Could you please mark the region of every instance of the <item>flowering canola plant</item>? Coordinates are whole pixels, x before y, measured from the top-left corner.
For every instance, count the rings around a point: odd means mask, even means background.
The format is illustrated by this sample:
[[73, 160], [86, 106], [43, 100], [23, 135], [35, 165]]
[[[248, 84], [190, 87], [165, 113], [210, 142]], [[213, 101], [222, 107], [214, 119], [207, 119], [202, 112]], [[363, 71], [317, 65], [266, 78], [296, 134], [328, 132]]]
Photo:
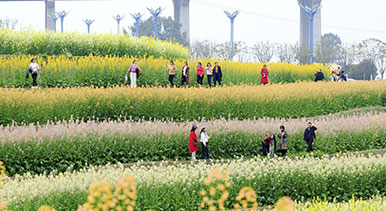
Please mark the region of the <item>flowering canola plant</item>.
[[47, 55], [86, 56], [90, 55], [99, 56], [128, 56], [146, 57], [150, 56], [172, 58], [187, 58], [189, 55], [189, 49], [179, 44], [165, 41], [156, 41], [147, 37], [142, 37], [138, 38], [125, 35], [109, 34], [83, 34], [75, 32], [67, 33], [56, 33], [52, 31], [38, 32], [31, 30], [26, 30], [16, 31], [9, 29], [0, 29], [0, 55]]
[[[26, 72], [30, 64], [31, 58], [36, 57], [38, 63], [41, 68], [39, 71], [38, 84], [42, 87], [50, 87], [93, 86], [111, 86], [124, 84], [124, 76], [134, 59], [136, 60], [141, 69], [143, 74], [138, 81], [138, 86], [146, 86], [169, 85], [168, 77], [165, 71], [169, 64], [168, 56], [158, 58], [153, 56], [146, 57], [140, 56], [102, 56], [104, 57], [90, 55], [85, 57], [73, 57], [69, 58], [63, 55], [55, 57], [25, 56], [0, 56], [0, 86], [18, 87], [31, 86], [31, 80], [25, 80]], [[270, 63], [269, 68], [270, 73], [269, 75], [271, 83], [287, 83], [299, 81], [307, 81], [314, 80], [316, 71], [322, 69], [327, 79], [330, 74], [327, 67], [319, 64], [309, 65], [301, 65], [282, 63]], [[227, 61], [219, 61], [223, 74], [223, 84], [231, 85], [240, 84], [260, 84], [260, 71], [263, 65], [262, 63], [249, 63]], [[196, 67], [198, 62], [202, 62], [205, 66], [209, 62], [213, 65], [216, 59], [202, 59], [198, 60], [192, 59], [175, 59], [175, 63], [178, 70], [175, 82], [179, 87], [181, 80], [181, 70], [185, 61], [188, 61], [190, 68], [190, 80], [192, 85], [196, 85]], [[207, 84], [207, 80], [203, 81]]]

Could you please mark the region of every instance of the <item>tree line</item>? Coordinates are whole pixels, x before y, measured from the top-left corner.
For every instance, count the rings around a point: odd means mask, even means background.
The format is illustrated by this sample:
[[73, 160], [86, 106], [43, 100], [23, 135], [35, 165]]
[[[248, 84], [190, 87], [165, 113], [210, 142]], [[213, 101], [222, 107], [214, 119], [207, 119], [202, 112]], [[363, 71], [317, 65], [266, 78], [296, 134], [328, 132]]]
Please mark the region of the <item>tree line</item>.
[[[289, 63], [295, 63], [304, 64], [309, 63], [310, 51], [308, 46], [302, 46], [297, 43], [275, 43], [268, 41], [261, 41], [251, 46], [247, 46], [244, 42], [239, 41], [234, 43], [234, 50], [232, 53], [232, 47], [230, 42], [219, 43], [211, 40], [195, 40], [189, 45], [186, 34], [181, 32], [181, 24], [169, 17], [159, 17], [158, 22], [158, 37], [162, 40], [169, 40], [177, 42], [190, 48], [191, 52], [191, 57], [200, 58], [206, 58], [233, 59], [243, 62], [264, 62], [277, 61]], [[314, 54], [314, 61], [317, 63], [327, 64], [334, 63], [340, 65], [345, 72], [348, 73], [350, 78], [361, 80], [369, 80], [377, 77], [383, 81], [386, 69], [386, 43], [378, 39], [372, 38], [364, 40], [358, 43], [343, 43], [338, 35], [331, 33], [323, 34], [321, 41], [317, 44]], [[139, 36], [152, 36], [154, 33], [153, 17], [149, 17], [148, 19], [139, 21]], [[18, 19], [0, 19], [0, 27], [14, 29]], [[135, 35], [136, 28], [135, 24], [123, 28], [124, 34], [131, 35]]]

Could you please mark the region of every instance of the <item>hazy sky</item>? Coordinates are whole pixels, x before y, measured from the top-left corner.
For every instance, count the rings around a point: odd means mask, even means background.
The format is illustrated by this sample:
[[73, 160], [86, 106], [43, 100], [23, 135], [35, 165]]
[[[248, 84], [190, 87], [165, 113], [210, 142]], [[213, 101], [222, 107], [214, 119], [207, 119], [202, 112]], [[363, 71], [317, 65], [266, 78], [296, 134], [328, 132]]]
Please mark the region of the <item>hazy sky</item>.
[[[299, 8], [296, 0], [191, 0], [190, 11], [191, 35], [192, 39], [209, 39], [223, 42], [230, 39], [230, 22], [222, 10], [226, 9], [232, 11], [237, 9], [242, 11], [235, 21], [235, 40], [246, 42], [250, 44], [260, 41], [285, 42], [296, 42], [299, 38]], [[374, 37], [386, 41], [386, 10], [386, 0], [322, 0], [322, 34], [330, 32], [338, 34], [344, 42], [358, 42], [367, 38]], [[145, 14], [145, 18], [151, 16], [145, 7], [164, 7], [163, 16], [173, 16], [173, 7], [172, 0], [107, 0], [105, 1], [76, 1], [56, 2], [56, 10], [70, 10], [69, 16], [65, 18], [64, 31], [78, 31], [83, 33], [87, 32], [86, 24], [81, 19], [96, 19], [95, 23], [91, 27], [91, 32], [116, 32], [116, 23], [112, 16], [117, 14], [126, 15], [120, 26], [132, 25], [135, 21], [127, 14], [140, 12]], [[44, 30], [44, 2], [0, 2], [0, 18], [17, 18], [22, 26], [31, 26], [36, 29]], [[58, 20], [57, 29], [60, 25]]]

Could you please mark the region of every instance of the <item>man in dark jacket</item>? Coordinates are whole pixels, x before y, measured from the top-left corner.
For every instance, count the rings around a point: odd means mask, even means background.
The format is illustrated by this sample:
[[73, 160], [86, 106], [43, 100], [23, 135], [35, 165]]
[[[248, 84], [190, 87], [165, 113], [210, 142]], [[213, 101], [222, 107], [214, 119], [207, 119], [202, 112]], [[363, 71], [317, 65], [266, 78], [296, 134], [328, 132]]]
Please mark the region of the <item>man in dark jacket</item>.
[[315, 74], [316, 77], [314, 81], [316, 82], [319, 81], [323, 81], [324, 79], [324, 75], [321, 69]]
[[312, 144], [314, 139], [316, 139], [315, 131], [318, 129], [314, 126], [313, 126], [311, 122], [308, 122], [308, 126], [305, 130], [304, 135], [304, 139], [307, 143], [308, 144], [307, 151], [308, 152], [309, 152], [313, 151]]
[[347, 81], [347, 75], [343, 72], [345, 71], [341, 71], [338, 76], [340, 77], [341, 81]]
[[221, 68], [218, 64], [218, 62], [215, 62], [215, 65], [213, 69], [214, 87], [215, 85], [216, 87], [216, 83], [217, 81], [220, 86], [221, 86], [222, 76], [222, 72]]

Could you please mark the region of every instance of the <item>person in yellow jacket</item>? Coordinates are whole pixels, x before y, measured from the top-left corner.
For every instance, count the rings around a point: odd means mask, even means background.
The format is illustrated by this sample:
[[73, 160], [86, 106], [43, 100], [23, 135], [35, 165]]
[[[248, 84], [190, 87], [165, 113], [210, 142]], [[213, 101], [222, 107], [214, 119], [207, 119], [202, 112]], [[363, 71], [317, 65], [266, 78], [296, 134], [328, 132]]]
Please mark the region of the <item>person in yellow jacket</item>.
[[177, 68], [176, 67], [174, 64], [174, 61], [171, 60], [169, 66], [168, 65], [169, 80], [171, 87], [174, 87], [174, 80], [176, 73]]

